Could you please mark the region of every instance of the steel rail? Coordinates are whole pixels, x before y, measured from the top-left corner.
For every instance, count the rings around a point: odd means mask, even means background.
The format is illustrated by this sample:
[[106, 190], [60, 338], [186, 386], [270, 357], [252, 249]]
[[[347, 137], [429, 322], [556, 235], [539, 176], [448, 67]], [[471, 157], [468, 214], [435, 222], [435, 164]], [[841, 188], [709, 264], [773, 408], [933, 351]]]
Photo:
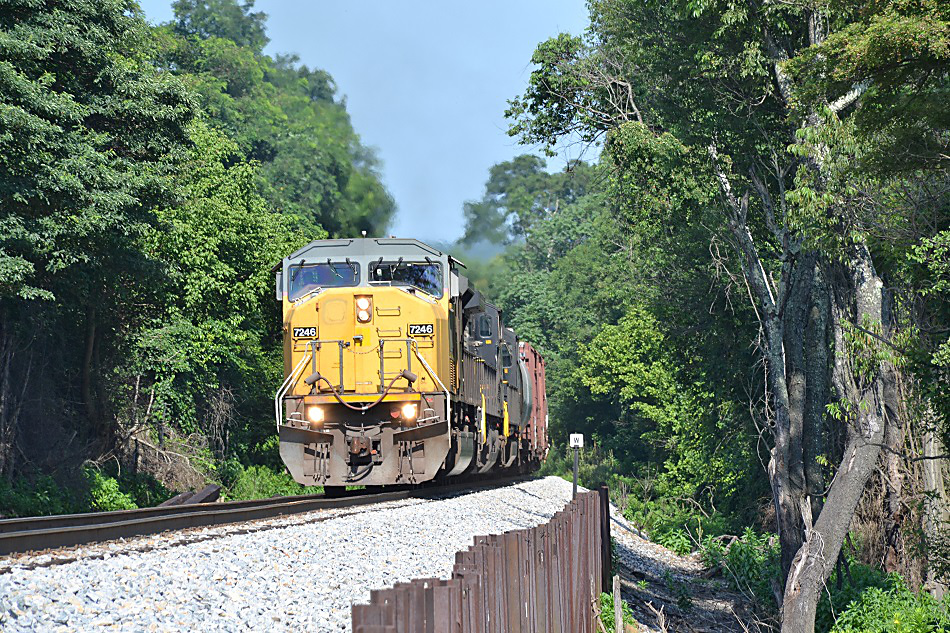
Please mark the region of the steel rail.
[[322, 510], [364, 506], [413, 498], [433, 498], [509, 484], [527, 479], [524, 474], [475, 482], [470, 481], [437, 486], [426, 486], [369, 494], [353, 494], [341, 497], [327, 497], [323, 495], [308, 495], [247, 501], [220, 502], [108, 512], [21, 518], [0, 520], [0, 555], [55, 549], [111, 540], [157, 534], [166, 531], [231, 524]]

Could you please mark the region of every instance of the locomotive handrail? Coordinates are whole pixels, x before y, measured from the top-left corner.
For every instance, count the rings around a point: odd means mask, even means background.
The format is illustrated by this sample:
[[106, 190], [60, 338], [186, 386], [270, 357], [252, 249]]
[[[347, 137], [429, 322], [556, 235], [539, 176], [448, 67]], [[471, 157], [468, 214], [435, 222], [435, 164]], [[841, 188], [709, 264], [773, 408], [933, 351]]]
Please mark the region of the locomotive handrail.
[[[341, 379], [343, 370], [342, 354], [343, 350], [343, 340], [314, 340], [308, 342], [305, 354], [284, 381], [275, 395], [275, 413], [278, 432], [283, 419], [283, 398], [286, 393], [296, 382], [302, 369], [311, 358], [316, 362], [316, 350], [320, 344], [336, 343], [340, 344], [341, 357], [340, 361]], [[414, 352], [416, 357], [444, 393], [446, 398], [446, 421], [451, 419], [451, 394], [436, 372], [432, 369], [419, 350], [417, 342], [411, 338], [405, 339], [387, 339], [393, 342], [405, 342], [408, 348]], [[383, 340], [378, 346], [380, 356], [381, 380], [383, 377]], [[411, 369], [411, 356], [407, 355], [407, 369]]]
[[425, 367], [427, 371], [444, 391], [446, 398], [446, 419], [451, 425], [451, 397], [448, 390], [437, 374], [433, 371], [419, 351], [418, 347], [415, 340], [407, 339], [412, 342], [410, 344], [421, 364]]
[[[339, 379], [340, 377], [339, 390], [344, 391], [344, 374], [343, 353], [345, 348], [349, 347], [350, 343], [347, 339], [316, 339], [308, 342], [308, 346], [312, 348], [312, 371], [317, 372], [317, 360], [316, 353], [320, 348], [324, 344], [336, 343], [339, 348]], [[325, 381], [329, 384], [329, 381]]]
[[308, 351], [298, 363], [284, 381], [275, 396], [275, 411], [278, 434], [283, 420], [282, 408], [283, 409], [282, 403], [283, 397], [287, 391], [295, 381], [295, 378], [302, 369], [313, 354], [312, 346], [308, 346]]

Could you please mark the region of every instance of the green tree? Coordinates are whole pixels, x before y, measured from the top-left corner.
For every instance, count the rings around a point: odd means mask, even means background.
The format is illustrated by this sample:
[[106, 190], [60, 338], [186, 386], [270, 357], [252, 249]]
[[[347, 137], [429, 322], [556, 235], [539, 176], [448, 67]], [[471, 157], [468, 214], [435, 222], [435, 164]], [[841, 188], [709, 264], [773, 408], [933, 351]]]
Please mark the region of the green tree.
[[243, 158], [260, 162], [258, 184], [272, 208], [297, 219], [307, 230], [324, 229], [334, 236], [352, 237], [364, 230], [371, 235], [383, 235], [395, 211], [395, 204], [380, 180], [378, 159], [361, 141], [353, 129], [343, 103], [335, 101], [336, 86], [327, 72], [302, 66], [294, 55], [273, 57], [262, 54], [265, 14], [252, 12], [253, 3], [240, 4], [235, 0], [215, 0], [211, 2], [182, 0], [174, 4], [176, 20], [158, 29], [161, 64], [178, 75], [199, 93], [202, 106], [210, 115], [210, 120], [236, 142]]
[[[640, 181], [640, 190], [650, 190], [653, 174], [627, 158], [632, 147], [638, 156], [654, 157], [656, 141], [670, 135], [692, 156], [701, 187], [717, 195], [704, 203], [716, 213], [696, 216], [708, 226], [709, 241], [732, 247], [717, 253], [713, 263], [745, 286], [760, 332], [758, 340], [766, 370], [771, 457], [769, 469], [786, 579], [782, 631], [812, 631], [818, 592], [831, 570], [865, 485], [874, 471], [885, 436], [897, 421], [896, 357], [885, 350], [898, 332], [885, 286], [883, 262], [874, 258], [875, 227], [870, 214], [860, 213], [862, 188], [846, 177], [862, 147], [852, 141], [853, 114], [875, 104], [868, 89], [875, 81], [833, 85], [817, 102], [806, 99], [813, 82], [793, 73], [796, 58], [821, 59], [821, 47], [834, 33], [894, 26], [895, 37], [864, 40], [900, 42], [908, 27], [893, 20], [867, 25], [866, 13], [853, 6], [803, 6], [690, 1], [668, 4], [604, 0], [591, 3], [591, 30], [585, 38], [560, 36], [540, 45], [532, 60], [537, 65], [524, 96], [511, 102], [512, 132], [526, 142], [542, 142], [553, 148], [559, 139], [574, 133], [589, 141], [606, 140], [605, 149], [620, 182]], [[841, 445], [826, 433], [825, 405], [838, 403]], [[927, 66], [945, 50], [941, 44], [920, 49], [925, 63], [905, 76], [929, 78]], [[901, 56], [885, 50], [877, 84], [884, 82], [888, 66]], [[822, 461], [839, 461], [833, 479], [827, 480]], [[821, 69], [801, 63], [807, 77], [821, 76]], [[651, 216], [662, 212], [662, 205], [645, 208]], [[931, 5], [907, 7], [925, 13]]]
[[268, 43], [265, 26], [267, 15], [263, 12], [252, 12], [255, 0], [247, 0], [243, 5], [231, 0], [176, 0], [172, 6], [176, 16], [175, 31], [187, 37], [194, 36], [200, 39], [218, 38], [229, 40], [241, 47], [247, 47], [259, 53]]
[[[0, 14], [0, 269], [5, 272], [0, 287], [0, 394], [0, 471], [9, 476], [16, 470], [16, 445], [44, 441], [35, 433], [75, 416], [87, 422], [74, 430], [84, 441], [107, 442], [109, 437], [103, 382], [117, 335], [113, 310], [135, 294], [133, 287], [151, 284], [151, 268], [138, 247], [140, 236], [155, 225], [155, 208], [174, 199], [174, 160], [187, 146], [186, 127], [194, 115], [195, 102], [179, 80], [155, 69], [148, 57], [149, 31], [136, 4], [128, 1], [82, 2], [68, 0], [36, 3], [11, 0]], [[24, 408], [24, 396], [46, 379], [58, 386], [44, 405]]]
[[512, 160], [497, 164], [491, 168], [482, 200], [464, 203], [466, 230], [460, 242], [472, 244], [482, 240], [497, 244], [509, 243], [516, 240], [524, 239], [538, 220], [548, 215], [556, 214], [560, 207], [569, 205], [585, 195], [590, 188], [594, 171], [584, 162], [575, 162], [562, 172], [552, 174], [545, 171], [544, 161], [539, 156], [521, 155]]
[[[133, 399], [140, 393], [141, 404], [154, 399], [162, 404], [161, 415], [185, 433], [200, 431], [223, 455], [232, 435], [242, 443], [263, 441], [270, 427], [258, 423], [269, 416], [269, 391], [280, 372], [278, 317], [272, 297], [271, 267], [287, 253], [309, 241], [307, 236], [296, 230], [291, 218], [268, 211], [266, 200], [257, 192], [258, 166], [235, 161], [237, 146], [203, 122], [192, 126], [191, 137], [195, 145], [185, 160], [180, 184], [183, 204], [158, 210], [158, 227], [146, 236], [144, 247], [149, 256], [162, 264], [165, 274], [153, 318], [134, 334], [124, 398]], [[142, 418], [140, 423], [158, 422]]]

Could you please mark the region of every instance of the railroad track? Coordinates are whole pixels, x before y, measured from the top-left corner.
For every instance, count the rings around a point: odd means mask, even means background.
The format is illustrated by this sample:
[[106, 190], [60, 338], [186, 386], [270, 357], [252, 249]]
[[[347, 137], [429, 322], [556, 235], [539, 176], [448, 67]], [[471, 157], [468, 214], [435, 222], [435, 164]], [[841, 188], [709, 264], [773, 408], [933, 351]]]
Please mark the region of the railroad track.
[[525, 474], [472, 482], [468, 481], [443, 485], [428, 485], [378, 493], [360, 494], [358, 490], [341, 497], [328, 497], [322, 494], [240, 501], [207, 503], [107, 512], [20, 518], [0, 520], [0, 556], [31, 551], [38, 551], [155, 534], [167, 531], [231, 524], [322, 510], [355, 507], [413, 498], [435, 497], [505, 485], [525, 480]]

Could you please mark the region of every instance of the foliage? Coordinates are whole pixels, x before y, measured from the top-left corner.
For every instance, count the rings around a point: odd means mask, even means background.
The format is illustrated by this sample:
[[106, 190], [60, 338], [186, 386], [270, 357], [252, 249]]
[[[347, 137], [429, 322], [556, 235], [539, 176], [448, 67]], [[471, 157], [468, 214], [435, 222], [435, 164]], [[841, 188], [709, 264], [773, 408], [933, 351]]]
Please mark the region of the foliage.
[[255, 183], [270, 207], [297, 219], [308, 232], [322, 229], [334, 236], [351, 237], [365, 229], [370, 235], [382, 234], [396, 210], [392, 199], [382, 186], [377, 172], [378, 162], [372, 151], [362, 145], [351, 125], [343, 104], [335, 100], [336, 86], [327, 72], [298, 64], [296, 56], [269, 57], [261, 52], [266, 40], [264, 24], [266, 14], [252, 11], [253, 2], [180, 0], [174, 4], [175, 20], [157, 30], [158, 61], [194, 89], [212, 122], [237, 144], [238, 156], [261, 165]]
[[[601, 593], [599, 606], [600, 608], [600, 619], [606, 630], [610, 631], [614, 630], [614, 616], [614, 598], [612, 593]], [[628, 603], [622, 601], [621, 606], [622, 621], [624, 625], [636, 626], [637, 624], [634, 614]]]
[[512, 160], [494, 165], [491, 169], [482, 201], [464, 203], [464, 210], [466, 221], [465, 233], [460, 241], [466, 243], [484, 240], [493, 243], [508, 243], [524, 239], [538, 221], [558, 213], [561, 205], [568, 206], [585, 196], [595, 179], [595, 170], [583, 162], [574, 163], [562, 172], [551, 174], [544, 171], [544, 161], [538, 157], [530, 155], [520, 155]]
[[[552, 371], [561, 375], [551, 383], [551, 429], [557, 442], [567, 430], [584, 432], [615, 456], [621, 473], [642, 480], [650, 472], [660, 500], [698, 505], [702, 515], [718, 509], [748, 525], [763, 491], [753, 474], [768, 456], [786, 574], [802, 542], [798, 496], [843, 487], [831, 467], [841, 456], [841, 433], [828, 422], [849, 407], [825, 393], [831, 380], [842, 380], [825, 356], [832, 330], [854, 358], [848, 379], [864, 388], [881, 383], [883, 362], [922, 394], [923, 409], [950, 438], [946, 372], [947, 295], [941, 288], [950, 191], [946, 174], [948, 41], [946, 2], [851, 3], [812, 5], [690, 0], [668, 3], [596, 0], [590, 2], [591, 28], [581, 36], [562, 34], [538, 45], [526, 91], [509, 105], [510, 134], [553, 151], [559, 142], [604, 143], [600, 167], [607, 176], [588, 222], [587, 240], [544, 267], [531, 266], [522, 251], [513, 253], [513, 276], [555, 292], [517, 291], [526, 299], [508, 301], [502, 288], [501, 305], [540, 337]], [[839, 318], [867, 299], [854, 290], [869, 271], [896, 299], [886, 318]], [[858, 499], [824, 508], [826, 521], [815, 522], [835, 555]], [[735, 551], [755, 570], [765, 559], [749, 533]], [[822, 335], [821, 301], [837, 310]], [[811, 594], [794, 606], [807, 615], [818, 596]], [[685, 534], [663, 533], [672, 545], [686, 549]], [[809, 280], [798, 297], [789, 294], [804, 272]], [[887, 394], [889, 410], [900, 411], [902, 395]], [[585, 285], [560, 266], [588, 272]], [[756, 579], [766, 605], [773, 591]], [[819, 315], [812, 326], [795, 314]], [[808, 488], [784, 497], [801, 480]], [[806, 574], [821, 573], [806, 559]], [[809, 628], [809, 621], [784, 624]], [[569, 316], [561, 328], [557, 313]]]
[[850, 603], [830, 629], [831, 633], [930, 633], [950, 629], [950, 607], [946, 600], [938, 601], [925, 592], [915, 594], [898, 575], [890, 575], [883, 586], [872, 586], [861, 592], [860, 597]]
[[710, 568], [720, 568], [731, 586], [756, 601], [759, 607], [767, 611], [773, 609], [775, 605], [773, 587], [779, 580], [780, 569], [778, 564], [779, 550], [775, 535], [764, 533], [760, 534], [747, 527], [741, 536], [726, 546], [721, 539], [710, 537], [705, 538], [700, 549], [703, 561]]
[[119, 490], [130, 498], [135, 507], [153, 507], [158, 505], [174, 496], [175, 494], [153, 476], [145, 472], [130, 473], [124, 472], [114, 477], [117, 482]]
[[172, 187], [168, 165], [186, 144], [185, 127], [194, 115], [194, 99], [178, 79], [156, 70], [146, 57], [148, 32], [137, 6], [126, 0], [95, 2], [66, 0], [52, 13], [41, 3], [15, 0], [7, 3], [0, 17], [0, 179], [0, 269], [5, 271], [1, 298], [76, 300], [95, 292], [106, 277], [117, 290], [140, 258], [134, 241], [153, 221], [150, 210], [168, 198]]
[[73, 512], [75, 504], [73, 493], [61, 486], [51, 477], [47, 475], [30, 482], [24, 478], [18, 479], [11, 483], [0, 478], [0, 515], [7, 518], [16, 517], [65, 514]]
[[[134, 0], [30, 2], [11, 0], [0, 13], [0, 394], [0, 473], [13, 483], [3, 487], [4, 510], [21, 513], [151, 504], [170, 494], [158, 481], [92, 472], [70, 483], [82, 501], [74, 503], [49, 480], [33, 478], [38, 470], [65, 482], [87, 461], [119, 464], [127, 474], [134, 439], [171, 441], [191, 462], [187, 472], [214, 477], [216, 462], [227, 459], [279, 468], [268, 403], [281, 372], [280, 325], [272, 290], [272, 265], [302, 244], [328, 235], [383, 234], [395, 205], [380, 181], [376, 156], [359, 141], [329, 73], [302, 65], [293, 56], [265, 56], [266, 16], [241, 0], [177, 0], [172, 23], [150, 28]], [[292, 489], [277, 475], [260, 490]]]
[[838, 618], [848, 609], [850, 605], [860, 601], [865, 592], [874, 589], [885, 589], [889, 582], [889, 576], [878, 569], [857, 563], [849, 556], [847, 573], [842, 573], [839, 579], [837, 568], [826, 584], [827, 591], [823, 593], [818, 605], [818, 611], [816, 619], [816, 630], [823, 631], [830, 631]]
[[260, 499], [278, 496], [285, 496], [320, 493], [320, 488], [305, 487], [296, 483], [289, 474], [283, 471], [275, 471], [265, 466], [253, 465], [245, 468], [238, 465], [230, 474], [232, 479], [227, 488], [225, 497], [229, 500], [243, 500]]
[[[717, 512], [705, 513], [700, 505], [676, 497], [667, 480], [648, 473], [639, 479], [623, 474], [624, 469], [612, 453], [593, 445], [579, 451], [578, 477], [579, 485], [588, 489], [607, 486], [612, 500], [631, 523], [648, 534], [650, 539], [679, 554], [686, 555], [693, 551], [704, 537], [725, 534], [736, 527], [735, 517], [727, 517]], [[541, 474], [559, 476], [569, 481], [573, 481], [573, 451], [568, 448], [551, 453], [542, 465]]]
[[[225, 400], [209, 401], [208, 395], [223, 386], [259, 403], [264, 400], [264, 387], [276, 372], [270, 266], [306, 241], [287, 217], [271, 213], [254, 185], [258, 169], [252, 164], [233, 161], [237, 146], [210, 127], [198, 123], [191, 132], [195, 144], [187, 159], [187, 176], [181, 184], [186, 203], [178, 207], [158, 210], [159, 229], [147, 235], [145, 249], [166, 267], [167, 275], [162, 288], [162, 310], [135, 335], [129, 372], [154, 376], [154, 388], [167, 416], [185, 433], [201, 430], [211, 434], [210, 423], [207, 408], [232, 406]], [[231, 416], [256, 411], [234, 404]], [[263, 415], [263, 406], [258, 404], [255, 409]]]
[[138, 508], [131, 496], [121, 491], [117, 480], [102, 474], [99, 470], [92, 468], [85, 468], [82, 473], [86, 479], [88, 487], [88, 507], [94, 511], [109, 511], [133, 509]]

